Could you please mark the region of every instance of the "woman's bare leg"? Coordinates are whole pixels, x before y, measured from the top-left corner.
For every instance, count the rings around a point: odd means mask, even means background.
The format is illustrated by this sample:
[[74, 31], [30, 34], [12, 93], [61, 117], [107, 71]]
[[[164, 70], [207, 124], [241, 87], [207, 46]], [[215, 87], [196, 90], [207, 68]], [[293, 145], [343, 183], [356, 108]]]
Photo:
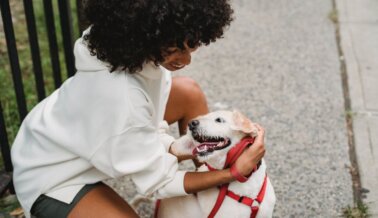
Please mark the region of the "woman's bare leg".
[[69, 214], [68, 218], [102, 218], [106, 217], [117, 218], [137, 218], [139, 217], [133, 209], [129, 206], [127, 202], [118, 195], [114, 190], [107, 186], [103, 184], [101, 184], [88, 192], [77, 204]]
[[166, 109], [165, 120], [170, 124], [178, 121], [179, 129], [181, 135], [186, 133], [187, 126], [188, 122], [192, 119], [200, 115], [206, 114], [209, 112], [205, 95], [196, 82], [192, 79], [188, 77], [175, 77], [172, 82], [172, 86]]

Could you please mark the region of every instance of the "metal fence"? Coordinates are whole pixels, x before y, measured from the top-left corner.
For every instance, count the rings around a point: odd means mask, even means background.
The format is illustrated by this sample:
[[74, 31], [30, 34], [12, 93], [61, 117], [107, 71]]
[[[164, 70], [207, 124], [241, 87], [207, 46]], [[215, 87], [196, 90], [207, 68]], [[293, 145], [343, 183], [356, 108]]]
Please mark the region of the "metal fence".
[[[14, 88], [17, 100], [18, 113], [21, 121], [24, 119], [28, 112], [26, 103], [21, 71], [14, 30], [10, 5], [8, 0], [0, 0], [0, 7], [10, 66]], [[41, 60], [41, 56], [36, 28], [36, 22], [33, 7], [33, 0], [23, 0], [24, 11], [26, 20], [29, 43], [38, 100], [40, 101], [46, 97]], [[75, 71], [73, 51], [73, 32], [71, 8], [70, 5], [72, 1], [68, 0], [56, 0], [59, 8], [60, 26], [62, 34], [65, 61], [68, 77], [73, 75]], [[58, 88], [62, 82], [62, 75], [59, 59], [58, 43], [56, 34], [53, 5], [53, 0], [43, 0], [43, 9], [46, 22], [47, 35], [48, 39], [50, 57], [54, 81], [55, 88]], [[7, 189], [14, 193], [12, 182], [12, 173], [13, 169], [11, 161], [9, 140], [6, 129], [2, 105], [0, 101], [0, 140], [1, 152], [4, 164], [4, 169], [0, 169], [0, 197]], [[84, 27], [83, 17], [81, 13], [82, 5], [82, 0], [75, 0], [77, 8], [80, 33]]]

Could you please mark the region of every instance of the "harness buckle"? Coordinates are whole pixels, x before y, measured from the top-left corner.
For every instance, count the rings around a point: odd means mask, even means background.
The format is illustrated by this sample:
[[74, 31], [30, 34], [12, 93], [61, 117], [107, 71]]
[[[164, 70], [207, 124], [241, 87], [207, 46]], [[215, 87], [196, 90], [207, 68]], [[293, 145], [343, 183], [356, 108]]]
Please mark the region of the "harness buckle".
[[240, 196], [238, 202], [241, 203], [244, 198], [244, 196]]

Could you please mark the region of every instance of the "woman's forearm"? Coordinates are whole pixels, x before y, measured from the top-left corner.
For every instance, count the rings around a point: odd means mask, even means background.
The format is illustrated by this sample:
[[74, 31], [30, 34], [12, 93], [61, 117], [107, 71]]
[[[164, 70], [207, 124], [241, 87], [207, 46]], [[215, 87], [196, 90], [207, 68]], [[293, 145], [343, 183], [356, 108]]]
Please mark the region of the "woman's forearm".
[[222, 184], [229, 183], [235, 180], [231, 174], [229, 169], [225, 169], [223, 170], [216, 171], [198, 172], [188, 172], [185, 174], [184, 181], [184, 188], [187, 193], [193, 193], [205, 190]]

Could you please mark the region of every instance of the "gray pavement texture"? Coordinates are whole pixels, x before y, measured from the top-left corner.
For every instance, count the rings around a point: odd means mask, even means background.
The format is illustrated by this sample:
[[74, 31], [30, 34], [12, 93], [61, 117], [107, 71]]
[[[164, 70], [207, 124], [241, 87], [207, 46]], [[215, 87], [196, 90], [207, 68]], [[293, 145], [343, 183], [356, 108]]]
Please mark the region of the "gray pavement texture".
[[363, 199], [368, 206], [373, 217], [378, 217], [378, 1], [372, 0], [363, 0], [359, 1], [347, 0], [336, 0], [339, 15], [340, 35], [348, 79], [348, 88], [350, 92], [354, 139], [356, 155], [362, 188], [368, 190]]
[[[350, 164], [344, 101], [337, 44], [334, 25], [328, 16], [333, 9], [332, 0], [313, 1], [291, 0], [232, 0], [235, 20], [227, 31], [224, 38], [208, 47], [200, 48], [193, 57], [192, 64], [181, 71], [174, 74], [189, 76], [198, 81], [206, 94], [211, 110], [236, 108], [244, 113], [254, 121], [263, 125], [267, 131], [266, 142], [267, 152], [265, 156], [268, 166], [268, 172], [276, 192], [277, 200], [274, 217], [339, 217], [346, 206], [353, 205], [352, 179], [348, 169]], [[109, 181], [126, 198], [130, 200], [135, 193], [129, 186], [129, 182], [126, 178], [121, 181]], [[142, 216], [149, 217], [152, 209], [147, 205]]]

